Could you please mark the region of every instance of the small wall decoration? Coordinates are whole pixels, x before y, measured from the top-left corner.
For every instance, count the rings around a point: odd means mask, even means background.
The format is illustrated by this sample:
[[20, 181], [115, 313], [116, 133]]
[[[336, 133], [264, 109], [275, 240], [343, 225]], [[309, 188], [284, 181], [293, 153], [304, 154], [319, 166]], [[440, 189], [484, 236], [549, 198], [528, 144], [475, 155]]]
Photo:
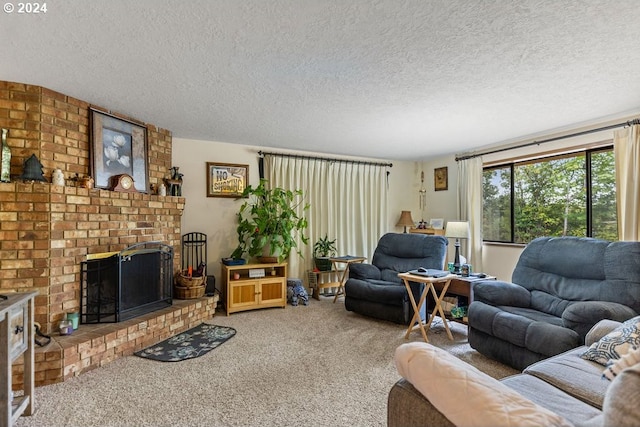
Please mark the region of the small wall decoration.
[[148, 176], [147, 139], [146, 127], [132, 122], [115, 117], [100, 111], [90, 109], [91, 123], [91, 174], [94, 178], [96, 188], [109, 189], [111, 177], [123, 174], [127, 174], [133, 177], [136, 190], [145, 193], [149, 191]]
[[442, 167], [440, 168], [434, 168], [434, 183], [435, 191], [440, 191], [448, 189], [448, 167]]
[[232, 197], [236, 198], [241, 196], [248, 183], [249, 165], [222, 163], [207, 162], [207, 197]]

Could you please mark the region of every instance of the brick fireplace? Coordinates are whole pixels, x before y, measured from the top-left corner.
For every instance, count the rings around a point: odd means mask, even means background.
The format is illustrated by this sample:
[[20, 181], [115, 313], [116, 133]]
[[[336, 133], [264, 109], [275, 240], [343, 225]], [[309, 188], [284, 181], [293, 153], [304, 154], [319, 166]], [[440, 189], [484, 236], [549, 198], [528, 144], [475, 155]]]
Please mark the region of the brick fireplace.
[[[44, 332], [57, 336], [57, 326], [64, 313], [80, 310], [80, 264], [91, 254], [119, 251], [136, 243], [158, 241], [173, 247], [173, 264], [176, 271], [181, 264], [181, 217], [185, 204], [184, 198], [140, 193], [123, 193], [94, 188], [88, 189], [77, 186], [73, 178], [90, 174], [89, 108], [97, 109], [143, 126], [147, 131], [148, 182], [154, 187], [168, 177], [171, 166], [172, 137], [170, 131], [107, 110], [39, 86], [0, 81], [0, 127], [9, 129], [7, 142], [11, 150], [11, 183], [0, 183], [0, 292], [38, 290], [35, 300], [35, 318]], [[17, 178], [23, 173], [23, 164], [34, 153], [43, 165], [43, 173], [49, 182], [22, 182]], [[78, 372], [97, 363], [85, 361], [72, 369], [63, 364], [56, 374], [46, 373], [48, 377], [64, 378], [68, 372]], [[149, 322], [164, 322], [168, 316], [166, 312], [161, 320], [152, 316], [126, 325], [125, 329], [148, 329]], [[135, 333], [124, 341], [118, 331], [109, 344], [133, 341], [136, 347], [147, 341]], [[52, 171], [60, 168], [67, 179], [65, 187], [50, 184]], [[186, 328], [188, 322], [176, 327], [165, 323], [160, 329], [164, 335]], [[80, 342], [72, 345], [78, 354], [84, 350]], [[36, 374], [36, 383], [49, 383], [51, 378], [39, 378]], [[180, 308], [195, 317], [202, 316], [189, 308]], [[39, 362], [46, 365], [48, 356], [39, 361], [36, 357], [36, 372]], [[98, 342], [102, 338], [92, 335], [88, 342]], [[183, 316], [169, 311], [171, 318]], [[160, 339], [159, 333], [152, 333], [153, 339]], [[62, 354], [74, 352], [63, 347]], [[70, 363], [78, 362], [71, 356]]]
[[[180, 242], [181, 216], [185, 201], [179, 197], [167, 197], [138, 193], [121, 193], [98, 189], [78, 188], [72, 178], [76, 176], [88, 176], [90, 172], [89, 108], [107, 111], [83, 101], [37, 86], [0, 81], [0, 127], [9, 129], [7, 142], [11, 150], [11, 183], [0, 183], [0, 250], [2, 255], [0, 263], [0, 290], [37, 290], [35, 319], [47, 333], [55, 330], [64, 313], [79, 308], [80, 290], [79, 286], [80, 264], [88, 254], [117, 251], [135, 243], [156, 240], [174, 247], [175, 265], [180, 265]], [[169, 175], [172, 141], [170, 132], [125, 116], [109, 113], [141, 125], [147, 128], [149, 182], [156, 185]], [[60, 168], [67, 179], [67, 186], [54, 186], [47, 182], [20, 182], [17, 178], [22, 174], [24, 162], [34, 153], [42, 163], [44, 176], [49, 180], [54, 169]]]

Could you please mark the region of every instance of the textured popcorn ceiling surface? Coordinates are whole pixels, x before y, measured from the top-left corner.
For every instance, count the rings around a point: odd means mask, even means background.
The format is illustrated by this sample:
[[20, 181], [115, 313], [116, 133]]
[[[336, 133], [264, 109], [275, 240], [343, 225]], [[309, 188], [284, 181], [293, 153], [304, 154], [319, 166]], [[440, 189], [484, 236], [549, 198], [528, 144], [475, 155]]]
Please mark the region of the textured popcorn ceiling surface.
[[637, 17], [638, 0], [567, 1], [555, 0], [166, 0], [47, 1], [47, 14], [0, 13], [0, 79], [39, 85], [171, 130], [176, 137], [387, 159], [419, 159], [467, 151], [473, 148], [640, 110], [640, 28]]

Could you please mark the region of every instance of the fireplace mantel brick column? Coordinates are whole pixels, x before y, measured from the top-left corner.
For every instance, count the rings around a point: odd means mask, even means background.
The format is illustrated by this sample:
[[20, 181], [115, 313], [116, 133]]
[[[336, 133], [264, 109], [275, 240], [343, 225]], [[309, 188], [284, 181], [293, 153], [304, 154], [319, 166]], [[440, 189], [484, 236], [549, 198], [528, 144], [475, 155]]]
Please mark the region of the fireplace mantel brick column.
[[[83, 325], [70, 337], [58, 337], [57, 326], [64, 313], [80, 308], [80, 264], [90, 254], [123, 250], [132, 244], [151, 241], [159, 241], [174, 247], [174, 269], [179, 270], [181, 263], [181, 218], [185, 203], [185, 198], [137, 193], [119, 193], [101, 189], [78, 188], [72, 177], [90, 175], [90, 107], [147, 127], [148, 184], [157, 185], [169, 176], [169, 170], [172, 166], [172, 136], [170, 131], [40, 86], [14, 82], [0, 81], [0, 127], [9, 129], [7, 142], [12, 152], [10, 183], [0, 183], [0, 292], [28, 291], [35, 290], [39, 292], [35, 299], [35, 321], [40, 323], [43, 331], [61, 339], [38, 351], [36, 357], [36, 383], [42, 384], [60, 381], [64, 377], [101, 365], [142, 345], [181, 330], [180, 326], [170, 325], [152, 317], [145, 321], [158, 326], [159, 335], [148, 326], [134, 325], [108, 335], [97, 335], [82, 342], [75, 342], [93, 325]], [[43, 174], [48, 182], [19, 182], [24, 163], [34, 153], [43, 165]], [[188, 308], [191, 317], [177, 318], [172, 314], [162, 314], [167, 322], [183, 325], [192, 324], [191, 319], [203, 319], [212, 316], [215, 305], [204, 301], [205, 308]], [[49, 183], [52, 170], [60, 168], [67, 179], [66, 186], [54, 186]], [[21, 365], [14, 365], [14, 385], [20, 382]]]
[[[180, 266], [180, 225], [185, 199], [176, 197], [164, 197], [147, 194], [118, 193], [100, 189], [77, 188], [71, 177], [90, 175], [90, 109], [94, 108], [147, 127], [148, 183], [156, 185], [168, 176], [172, 163], [172, 137], [170, 131], [108, 110], [43, 87], [23, 83], [0, 81], [0, 127], [9, 129], [7, 142], [12, 152], [10, 183], [0, 183], [0, 292], [36, 290], [40, 293], [35, 299], [35, 319], [45, 332], [54, 332], [64, 313], [79, 308], [79, 283], [80, 263], [88, 254], [121, 250], [134, 243], [156, 240], [174, 246], [174, 266]], [[16, 182], [23, 171], [24, 162], [34, 153], [42, 163], [44, 177], [49, 181], [53, 170], [60, 168], [67, 179], [66, 186], [53, 186], [48, 182]]]

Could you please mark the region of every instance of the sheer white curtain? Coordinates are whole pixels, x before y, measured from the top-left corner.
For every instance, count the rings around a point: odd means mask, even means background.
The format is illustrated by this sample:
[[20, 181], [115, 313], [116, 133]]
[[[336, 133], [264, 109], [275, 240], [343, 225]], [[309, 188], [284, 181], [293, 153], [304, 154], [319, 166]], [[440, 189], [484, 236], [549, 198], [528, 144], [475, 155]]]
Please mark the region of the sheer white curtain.
[[309, 245], [303, 245], [299, 242], [304, 259], [292, 253], [289, 258], [289, 276], [304, 279], [306, 270], [313, 268], [313, 245], [317, 239], [327, 234], [330, 240], [336, 239], [337, 255], [362, 255], [370, 260], [379, 238], [386, 231], [388, 190], [386, 167], [373, 164], [265, 154], [264, 159], [265, 178], [269, 180], [270, 186], [292, 190], [301, 189], [310, 207], [305, 214], [309, 224], [306, 234], [309, 238]]
[[470, 231], [470, 238], [464, 251], [470, 264], [472, 264], [474, 271], [480, 272], [483, 268], [482, 263], [482, 217], [483, 195], [482, 183], [483, 171], [483, 161], [481, 156], [458, 161], [458, 211], [459, 219], [469, 221]]
[[616, 188], [618, 216], [618, 228], [619, 240], [626, 241], [640, 241], [640, 227], [638, 223], [640, 216], [640, 125], [633, 125], [614, 132], [614, 149], [616, 180]]

